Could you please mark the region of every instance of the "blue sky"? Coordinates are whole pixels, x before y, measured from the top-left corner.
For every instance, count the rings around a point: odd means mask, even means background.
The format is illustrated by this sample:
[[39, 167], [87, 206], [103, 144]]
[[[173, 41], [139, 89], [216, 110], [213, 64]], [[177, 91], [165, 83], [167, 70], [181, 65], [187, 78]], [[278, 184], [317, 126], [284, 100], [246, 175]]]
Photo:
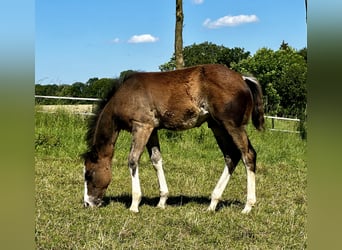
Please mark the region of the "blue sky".
[[[35, 57], [35, 82], [42, 84], [71, 84], [78, 81], [84, 82], [93, 77], [117, 77], [123, 70], [159, 71], [158, 66], [168, 61], [173, 54], [174, 44], [175, 10], [175, 0], [127, 0], [123, 1], [107, 0], [36, 0]], [[184, 46], [207, 41], [230, 48], [240, 47], [254, 54], [258, 49], [265, 47], [277, 50], [283, 40], [296, 49], [300, 49], [307, 46], [307, 35], [304, 0], [183, 0], [184, 19], [183, 40]]]

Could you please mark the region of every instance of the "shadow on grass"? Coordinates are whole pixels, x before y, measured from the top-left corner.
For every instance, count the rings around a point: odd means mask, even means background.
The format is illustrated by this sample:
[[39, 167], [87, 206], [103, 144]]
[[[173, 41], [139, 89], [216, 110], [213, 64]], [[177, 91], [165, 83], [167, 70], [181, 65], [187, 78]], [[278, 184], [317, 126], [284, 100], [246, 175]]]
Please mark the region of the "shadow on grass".
[[[201, 196], [188, 196], [181, 195], [177, 196], [170, 196], [167, 200], [166, 204], [169, 206], [180, 207], [185, 205], [189, 203], [196, 203], [202, 205], [206, 204], [209, 206], [211, 200], [207, 197]], [[124, 195], [104, 197], [102, 206], [106, 206], [113, 202], [118, 202], [124, 204], [126, 208], [130, 207], [132, 199], [131, 195], [123, 194]], [[224, 200], [219, 202], [217, 206], [216, 211], [220, 210], [225, 207], [229, 207], [236, 206], [240, 208], [244, 208], [244, 204], [238, 200]], [[159, 201], [159, 197], [145, 197], [143, 196], [139, 206], [146, 205], [156, 207]]]

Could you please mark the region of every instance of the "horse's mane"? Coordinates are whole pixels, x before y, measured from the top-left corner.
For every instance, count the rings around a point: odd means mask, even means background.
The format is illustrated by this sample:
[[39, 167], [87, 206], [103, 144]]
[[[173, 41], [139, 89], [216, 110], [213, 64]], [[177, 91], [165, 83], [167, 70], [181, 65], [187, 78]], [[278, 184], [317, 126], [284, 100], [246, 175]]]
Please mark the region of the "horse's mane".
[[80, 156], [84, 159], [91, 158], [97, 158], [97, 154], [95, 150], [94, 151], [93, 139], [97, 124], [97, 123], [102, 111], [107, 104], [111, 98], [119, 88], [125, 79], [126, 78], [121, 78], [117, 81], [114, 81], [112, 88], [105, 94], [105, 98], [104, 98], [97, 104], [92, 116], [88, 119], [87, 130], [87, 132], [85, 138], [87, 146], [87, 151]]
[[92, 161], [96, 161], [97, 157], [97, 152], [93, 145], [94, 133], [95, 133], [98, 121], [103, 110], [109, 101], [115, 93], [125, 81], [137, 72], [138, 71], [129, 70], [127, 71], [122, 72], [119, 79], [114, 81], [112, 86], [110, 90], [105, 94], [105, 98], [102, 99], [96, 106], [96, 108], [93, 113], [94, 115], [89, 118], [87, 128], [87, 132], [85, 138], [87, 146], [87, 149], [85, 153], [81, 154], [82, 159], [92, 159]]

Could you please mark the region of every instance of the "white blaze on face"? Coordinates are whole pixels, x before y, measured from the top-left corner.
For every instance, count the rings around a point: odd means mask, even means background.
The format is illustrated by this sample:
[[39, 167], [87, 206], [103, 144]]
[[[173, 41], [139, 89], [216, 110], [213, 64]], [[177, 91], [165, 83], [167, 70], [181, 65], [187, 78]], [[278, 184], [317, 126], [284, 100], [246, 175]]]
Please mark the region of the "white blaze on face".
[[[87, 182], [88, 181], [84, 181], [84, 204], [85, 206], [89, 206], [91, 207], [95, 206], [94, 202], [92, 201], [93, 199], [88, 195]], [[85, 176], [86, 169], [84, 166], [84, 174]]]

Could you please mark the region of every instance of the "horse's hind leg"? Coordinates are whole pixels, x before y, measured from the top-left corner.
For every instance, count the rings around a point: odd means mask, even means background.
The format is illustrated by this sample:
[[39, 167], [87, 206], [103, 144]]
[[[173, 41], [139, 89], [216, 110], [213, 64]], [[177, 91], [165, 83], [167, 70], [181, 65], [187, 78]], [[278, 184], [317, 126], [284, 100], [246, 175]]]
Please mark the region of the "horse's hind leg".
[[227, 132], [225, 128], [219, 125], [214, 122], [209, 122], [209, 126], [213, 132], [217, 142], [223, 154], [225, 161], [225, 166], [223, 172], [212, 193], [210, 206], [208, 208], [209, 211], [215, 211], [216, 207], [218, 203], [221, 198], [223, 192], [227, 185], [230, 178], [236, 167], [236, 166], [241, 158], [241, 154], [230, 136]]
[[231, 135], [234, 142], [241, 152], [243, 162], [245, 166], [247, 175], [247, 199], [246, 204], [241, 213], [249, 213], [256, 202], [255, 178], [256, 164], [256, 160], [257, 154], [250, 142], [246, 131], [244, 126], [236, 128], [237, 127], [232, 127], [226, 126], [227, 130]]
[[160, 192], [160, 200], [157, 206], [161, 208], [165, 208], [166, 201], [168, 197], [168, 189], [166, 181], [162, 164], [162, 159], [157, 131], [158, 130], [154, 130], [151, 135], [149, 140], [147, 144], [147, 148], [149, 153], [152, 164], [154, 167], [157, 173], [158, 180]]
[[140, 158], [142, 153], [149, 138], [154, 128], [149, 125], [144, 124], [136, 122], [134, 122], [132, 132], [132, 143], [130, 153], [128, 159], [128, 163], [131, 175], [132, 181], [132, 203], [129, 209], [133, 212], [139, 212], [138, 208], [141, 200], [142, 194], [140, 184], [138, 167]]
[[243, 157], [243, 161], [246, 168], [247, 178], [247, 201], [245, 207], [242, 212], [243, 213], [249, 213], [256, 202], [256, 183], [255, 179], [256, 163], [256, 152], [252, 146], [248, 138], [248, 149], [247, 153]]

